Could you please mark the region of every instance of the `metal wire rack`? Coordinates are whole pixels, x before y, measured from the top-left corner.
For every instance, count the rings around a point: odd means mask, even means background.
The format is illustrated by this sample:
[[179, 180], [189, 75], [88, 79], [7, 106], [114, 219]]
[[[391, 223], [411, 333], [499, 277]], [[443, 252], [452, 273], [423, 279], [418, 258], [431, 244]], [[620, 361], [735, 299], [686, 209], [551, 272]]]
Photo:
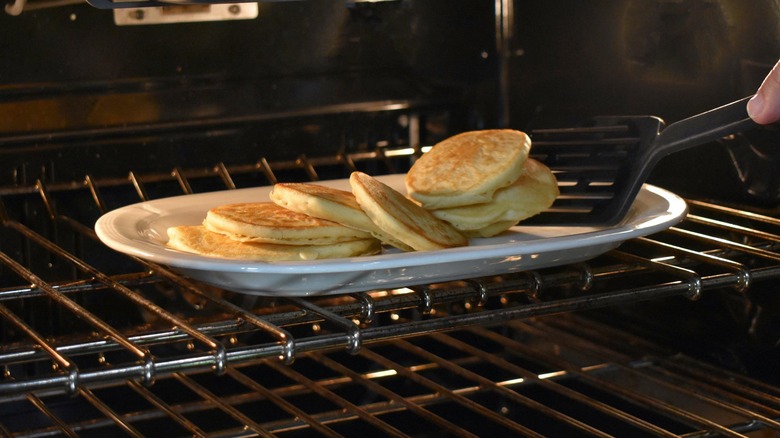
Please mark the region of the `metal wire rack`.
[[184, 195], [204, 186], [232, 189], [243, 184], [269, 184], [283, 179], [282, 172], [302, 172], [311, 180], [320, 179], [319, 167], [341, 167], [345, 173], [368, 165], [392, 171], [397, 160], [408, 162], [419, 151], [409, 148], [279, 162], [262, 159], [251, 165], [229, 166], [221, 163], [209, 169], [175, 169], [165, 174], [129, 174], [127, 178], [86, 178], [82, 181], [0, 187], [0, 315], [2, 319], [0, 402], [0, 431], [8, 435], [39, 436], [113, 433], [236, 436], [319, 433], [330, 436], [360, 431], [395, 436], [424, 433], [468, 436], [511, 433], [530, 436], [572, 434], [590, 435], [707, 436], [712, 433], [734, 436], [756, 430], [780, 430], [780, 389], [718, 368], [580, 315], [600, 309], [678, 297], [695, 301], [714, 290], [740, 296], [756, 284], [780, 278], [780, 220], [691, 199], [688, 220], [666, 232], [633, 241], [590, 262], [537, 271], [383, 291], [370, 291], [323, 298], [247, 298], [195, 282], [164, 266], [114, 253], [98, 242], [91, 225], [97, 215], [121, 204], [148, 199], [173, 189]]

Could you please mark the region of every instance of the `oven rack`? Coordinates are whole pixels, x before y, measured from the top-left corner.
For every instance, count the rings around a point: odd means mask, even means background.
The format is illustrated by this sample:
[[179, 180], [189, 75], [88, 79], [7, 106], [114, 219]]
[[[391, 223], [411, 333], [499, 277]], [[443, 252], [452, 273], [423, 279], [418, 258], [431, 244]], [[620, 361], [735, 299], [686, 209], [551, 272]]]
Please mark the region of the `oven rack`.
[[[34, 423], [4, 419], [1, 429], [6, 436], [111, 436], [123, 433], [132, 436], [353, 436], [357, 433], [369, 433], [373, 436], [554, 436], [592, 436], [743, 437], [779, 429], [779, 389], [670, 351], [570, 312], [561, 316], [509, 321], [498, 330], [479, 326], [369, 346], [352, 355], [342, 351], [307, 352], [289, 367], [272, 358], [229, 368], [221, 377], [208, 373], [176, 373], [151, 387], [133, 380], [95, 387], [82, 387], [67, 399], [55, 394], [29, 393], [23, 398], [1, 400], [5, 412], [17, 412], [22, 407], [36, 411], [45, 421]], [[76, 416], [62, 405], [73, 410], [90, 410], [95, 412]]]
[[[369, 291], [328, 298], [258, 300], [253, 303], [189, 280], [164, 267], [125, 256], [132, 269], [116, 273], [104, 272], [85, 261], [95, 247], [103, 251], [88, 220], [78, 219], [80, 211], [65, 211], [74, 205], [85, 206], [70, 198], [87, 199], [98, 212], [108, 211], [111, 197], [103, 194], [127, 186], [142, 200], [149, 199], [149, 187], [172, 181], [182, 193], [191, 193], [200, 180], [216, 181], [225, 188], [235, 188], [239, 176], [258, 174], [269, 182], [282, 180], [279, 171], [302, 171], [312, 180], [319, 179], [318, 166], [343, 166], [347, 172], [379, 161], [392, 170], [394, 159], [407, 159], [420, 151], [410, 148], [312, 159], [302, 156], [292, 161], [233, 166], [217, 165], [211, 169], [172, 170], [169, 174], [131, 175], [127, 178], [85, 178], [83, 182], [54, 183], [39, 181], [33, 186], [13, 186], [0, 189], [3, 242], [22, 241], [19, 247], [0, 246], [1, 272], [19, 277], [15, 286], [0, 288], [0, 310], [4, 331], [16, 334], [0, 346], [0, 359], [6, 374], [0, 385], [3, 403], [31, 403], [48, 417], [49, 411], [42, 399], [68, 394], [110, 413], [94, 392], [103, 388], [128, 387], [146, 394], [159, 385], [155, 382], [187, 381], [194, 376], [235, 376], [236, 370], [261, 364], [285, 375], [304, 358], [321, 358], [344, 351], [351, 357], [373, 356], [373, 349], [416, 339], [437, 339], [452, 331], [469, 332], [495, 326], [510, 327], [530, 321], [552, 321], [557, 324], [559, 314], [578, 320], [572, 313], [679, 296], [695, 300], [708, 293], [728, 289], [735, 295], [746, 293], [753, 284], [780, 278], [780, 238], [776, 230], [780, 222], [773, 218], [690, 199], [692, 214], [682, 223], [666, 232], [633, 241], [590, 262], [539, 271], [385, 291]], [[98, 307], [89, 307], [96, 293], [117, 296], [148, 316], [145, 323], [112, 326]], [[776, 388], [749, 383], [762, 389], [755, 392], [764, 413], [729, 426], [736, 430], [777, 426]], [[57, 319], [82, 321], [80, 332], [42, 334], [40, 319], [28, 303], [56, 308]], [[189, 309], [168, 310], [148, 289], [164, 287], [188, 297]], [[14, 217], [19, 199], [28, 207], [33, 202], [49, 216], [32, 224]], [[70, 279], [33, 268], [42, 250], [48, 265], [65, 265], [72, 273]], [[324, 423], [366, 418], [395, 410], [395, 406], [385, 406], [367, 416], [349, 409]], [[597, 369], [615, 367], [611, 358], [592, 370], [569, 364], [557, 373], [585, 376]], [[133, 413], [127, 418], [108, 413], [104, 421], [125, 429], [124, 422], [161, 415]], [[166, 407], [161, 411], [177, 418], [190, 407]], [[443, 395], [436, 391], [427, 396], [435, 406]], [[301, 424], [262, 426], [297, 430]], [[427, 398], [403, 398], [427, 406]], [[663, 362], [681, 358], [661, 355]], [[90, 428], [100, 421], [73, 427]], [[466, 386], [453, 394], [471, 391]], [[641, 368], [639, 361], [629, 366]]]

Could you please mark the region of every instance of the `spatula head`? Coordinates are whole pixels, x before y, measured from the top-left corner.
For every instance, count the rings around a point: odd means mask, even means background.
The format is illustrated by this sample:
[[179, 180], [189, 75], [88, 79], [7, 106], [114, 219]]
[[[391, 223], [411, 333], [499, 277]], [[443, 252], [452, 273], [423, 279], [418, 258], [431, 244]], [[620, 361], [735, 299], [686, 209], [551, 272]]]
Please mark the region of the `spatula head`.
[[576, 127], [535, 129], [529, 132], [532, 139], [531, 156], [547, 165], [554, 173], [559, 182], [560, 196], [548, 211], [524, 221], [522, 225], [557, 225], [576, 226], [613, 225], [621, 221], [628, 211], [642, 184], [636, 173], [643, 167], [641, 162], [647, 149], [658, 134], [663, 124], [659, 118], [650, 116], [632, 117], [598, 117]]

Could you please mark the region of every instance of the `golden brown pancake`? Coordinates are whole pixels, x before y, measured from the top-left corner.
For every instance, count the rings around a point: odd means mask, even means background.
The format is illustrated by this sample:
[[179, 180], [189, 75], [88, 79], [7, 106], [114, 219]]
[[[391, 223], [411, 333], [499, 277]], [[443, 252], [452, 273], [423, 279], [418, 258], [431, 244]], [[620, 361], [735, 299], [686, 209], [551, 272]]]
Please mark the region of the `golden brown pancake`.
[[213, 208], [208, 211], [204, 224], [208, 230], [224, 234], [237, 241], [274, 243], [292, 245], [311, 245], [328, 244], [353, 240], [371, 238], [370, 233], [343, 226], [337, 223], [313, 217], [290, 210], [270, 202], [229, 204]]
[[491, 237], [499, 234], [509, 229], [518, 223], [515, 221], [500, 221], [495, 223], [487, 225], [479, 229], [471, 230], [467, 230], [463, 231], [463, 234], [469, 237]]
[[417, 160], [406, 175], [405, 183], [409, 196], [427, 209], [434, 209], [467, 205], [491, 201], [495, 191], [514, 182], [521, 174], [531, 146], [531, 140], [526, 134], [520, 131], [505, 129], [464, 132], [437, 143], [432, 149]]
[[399, 241], [376, 226], [360, 206], [351, 192], [310, 183], [277, 183], [270, 194], [271, 200], [276, 204], [296, 212], [331, 221], [366, 232], [385, 243], [406, 251], [412, 250], [412, 248]]
[[248, 242], [237, 242], [222, 234], [209, 231], [202, 225], [169, 227], [167, 231], [169, 239], [167, 244], [170, 248], [211, 257], [269, 262], [276, 261], [297, 261], [316, 260], [377, 254], [381, 249], [379, 241], [373, 238], [356, 240], [324, 245], [288, 245], [268, 243]]
[[465, 206], [431, 210], [433, 215], [450, 223], [468, 236], [475, 236], [488, 237], [499, 233], [518, 223], [541, 212], [550, 207], [559, 194], [557, 181], [553, 173], [543, 164], [533, 159], [528, 159], [524, 166], [524, 173], [513, 183], [496, 191], [492, 200], [488, 202]]
[[429, 212], [405, 197], [397, 191], [366, 174], [361, 172], [352, 172], [350, 182], [354, 196], [361, 207], [376, 225], [390, 235], [416, 250], [422, 251], [442, 249], [467, 245], [467, 239], [453, 227], [445, 222], [436, 218]]

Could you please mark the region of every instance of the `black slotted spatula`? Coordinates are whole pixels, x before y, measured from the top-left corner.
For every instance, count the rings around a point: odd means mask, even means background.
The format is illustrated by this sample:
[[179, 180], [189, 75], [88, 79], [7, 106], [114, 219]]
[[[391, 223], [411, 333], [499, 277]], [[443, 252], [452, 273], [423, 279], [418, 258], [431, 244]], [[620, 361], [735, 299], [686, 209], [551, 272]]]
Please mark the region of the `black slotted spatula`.
[[631, 205], [656, 164], [669, 154], [716, 140], [759, 126], [748, 117], [746, 106], [751, 96], [671, 124], [664, 128], [662, 119], [651, 116], [621, 117], [595, 117], [588, 125], [572, 128], [531, 130], [532, 140], [531, 156], [547, 165], [556, 175], [561, 193], [559, 197], [548, 211], [524, 221], [523, 225], [607, 226], [619, 223], [626, 215]]

